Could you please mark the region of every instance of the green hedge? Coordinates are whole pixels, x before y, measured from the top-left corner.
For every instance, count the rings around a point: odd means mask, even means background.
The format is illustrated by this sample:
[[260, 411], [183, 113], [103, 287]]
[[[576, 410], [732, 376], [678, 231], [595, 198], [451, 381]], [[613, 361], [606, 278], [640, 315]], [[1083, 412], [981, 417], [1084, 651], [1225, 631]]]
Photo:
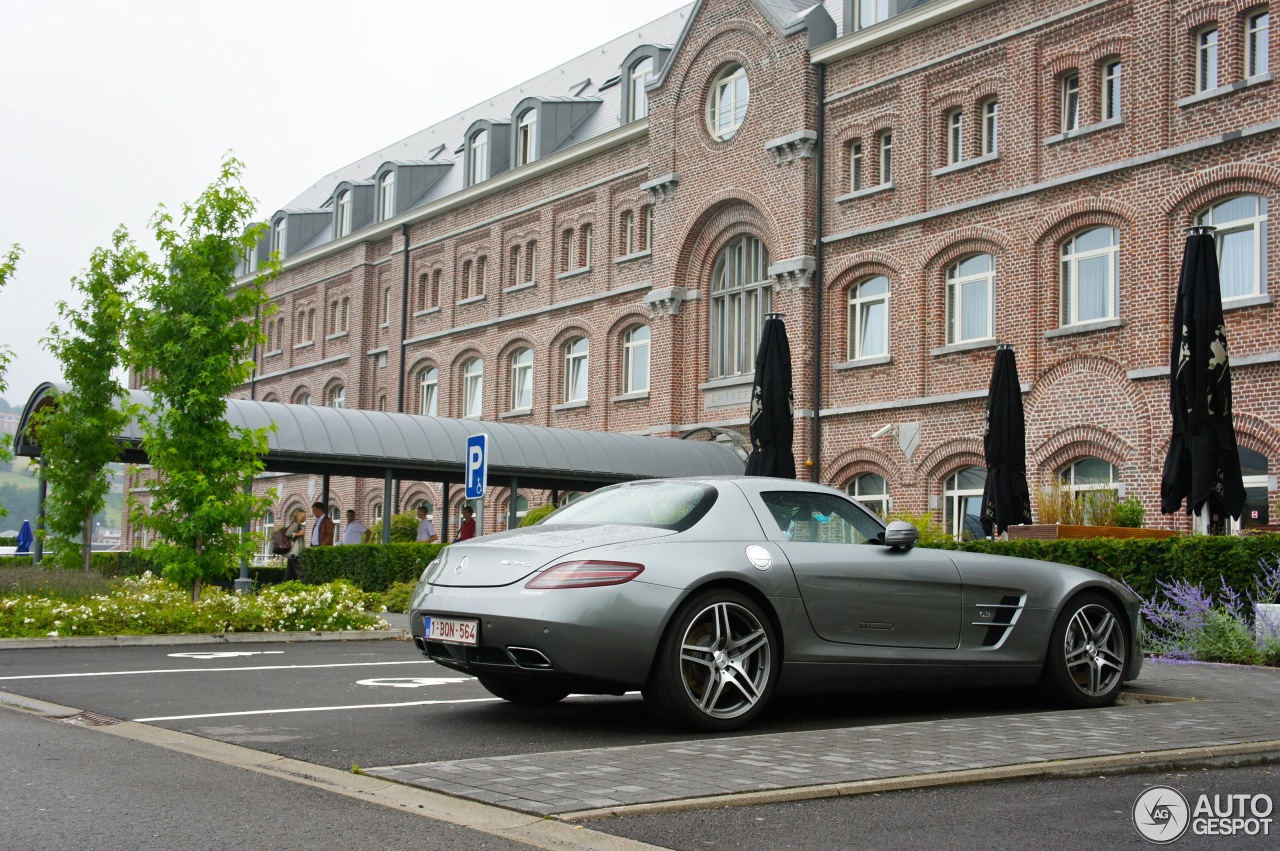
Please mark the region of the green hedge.
[[1158, 582], [1178, 578], [1216, 592], [1222, 581], [1242, 594], [1253, 587], [1260, 560], [1274, 561], [1280, 554], [1280, 534], [1263, 534], [1243, 537], [1213, 536], [1180, 536], [1160, 540], [1099, 538], [1051, 540], [976, 541], [950, 545], [956, 549], [1072, 564], [1094, 570], [1125, 582], [1142, 596], [1149, 599], [1156, 593]]
[[[159, 576], [162, 568], [154, 563], [146, 550], [97, 552], [91, 555], [90, 567], [93, 573], [108, 578], [140, 576], [148, 570]], [[249, 566], [249, 577], [257, 587], [283, 582], [285, 577], [285, 565], [283, 561], [262, 566]], [[32, 566], [32, 558], [25, 557], [0, 557], [0, 567]], [[226, 579], [215, 584], [231, 588], [239, 573], [235, 569]], [[58, 570], [50, 559], [42, 560], [40, 567]], [[66, 568], [71, 571], [79, 568]]]
[[383, 592], [396, 582], [417, 581], [424, 569], [436, 557], [443, 544], [392, 543], [387, 545], [374, 544], [305, 548], [300, 557], [300, 579], [306, 584], [321, 584], [345, 578], [367, 592]]

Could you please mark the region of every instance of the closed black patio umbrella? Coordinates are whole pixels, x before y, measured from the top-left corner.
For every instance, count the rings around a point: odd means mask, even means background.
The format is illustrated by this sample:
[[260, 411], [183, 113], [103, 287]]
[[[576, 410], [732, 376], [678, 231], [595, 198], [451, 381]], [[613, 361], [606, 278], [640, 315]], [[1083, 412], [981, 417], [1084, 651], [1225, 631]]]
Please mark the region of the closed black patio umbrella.
[[982, 501], [980, 520], [987, 536], [1006, 530], [1009, 526], [1031, 523], [1032, 519], [1026, 471], [1025, 440], [1025, 419], [1015, 355], [1011, 346], [1001, 345], [997, 349], [987, 403], [984, 443], [987, 472]]
[[746, 464], [746, 474], [796, 479], [795, 462], [792, 448], [794, 435], [792, 367], [790, 349], [782, 314], [771, 313], [766, 316], [755, 364], [755, 375], [752, 389], [749, 426], [752, 450]]
[[1176, 513], [1186, 498], [1186, 512], [1191, 515], [1206, 509], [1212, 528], [1220, 528], [1227, 515], [1238, 519], [1246, 499], [1233, 423], [1231, 380], [1213, 228], [1197, 227], [1188, 235], [1175, 306], [1173, 339], [1170, 358], [1172, 434], [1161, 483], [1161, 512]]

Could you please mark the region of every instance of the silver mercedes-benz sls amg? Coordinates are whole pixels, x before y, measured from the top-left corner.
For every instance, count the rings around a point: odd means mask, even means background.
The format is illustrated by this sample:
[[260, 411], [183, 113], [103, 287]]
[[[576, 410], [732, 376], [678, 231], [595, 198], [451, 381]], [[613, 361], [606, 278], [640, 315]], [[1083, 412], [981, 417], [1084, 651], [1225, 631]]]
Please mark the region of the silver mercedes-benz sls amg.
[[767, 477], [644, 480], [605, 488], [559, 509], [537, 525], [450, 545], [426, 568], [411, 601], [411, 626], [417, 649], [439, 664], [473, 675], [494, 695], [518, 703], [553, 703], [572, 693], [620, 694], [640, 688], [650, 709], [669, 723], [717, 732], [750, 724], [775, 693], [827, 692], [851, 689], [1039, 685], [1053, 700], [1071, 707], [1108, 705], [1141, 668], [1139, 602], [1123, 585], [1095, 572], [1061, 564], [916, 547], [917, 529], [899, 520], [888, 524], [836, 489]]

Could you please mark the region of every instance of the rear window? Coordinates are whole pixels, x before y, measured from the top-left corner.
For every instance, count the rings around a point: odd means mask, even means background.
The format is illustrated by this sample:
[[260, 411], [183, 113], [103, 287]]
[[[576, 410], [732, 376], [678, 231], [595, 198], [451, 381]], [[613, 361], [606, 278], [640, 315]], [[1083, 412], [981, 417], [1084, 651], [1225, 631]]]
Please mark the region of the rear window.
[[600, 490], [583, 497], [549, 515], [540, 525], [590, 525], [617, 524], [640, 525], [682, 531], [692, 527], [706, 514], [717, 498], [717, 490], [709, 485], [686, 482], [663, 482], [659, 481], [620, 485]]

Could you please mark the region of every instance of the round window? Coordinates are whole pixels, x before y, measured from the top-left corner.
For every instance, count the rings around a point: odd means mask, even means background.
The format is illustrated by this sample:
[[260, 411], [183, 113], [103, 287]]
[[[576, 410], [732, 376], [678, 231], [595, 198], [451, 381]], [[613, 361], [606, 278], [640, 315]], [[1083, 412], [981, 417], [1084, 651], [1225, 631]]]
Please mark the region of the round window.
[[734, 64], [723, 69], [717, 77], [711, 89], [708, 107], [708, 125], [712, 136], [721, 141], [732, 139], [745, 118], [749, 99], [749, 85], [745, 70], [742, 66]]

